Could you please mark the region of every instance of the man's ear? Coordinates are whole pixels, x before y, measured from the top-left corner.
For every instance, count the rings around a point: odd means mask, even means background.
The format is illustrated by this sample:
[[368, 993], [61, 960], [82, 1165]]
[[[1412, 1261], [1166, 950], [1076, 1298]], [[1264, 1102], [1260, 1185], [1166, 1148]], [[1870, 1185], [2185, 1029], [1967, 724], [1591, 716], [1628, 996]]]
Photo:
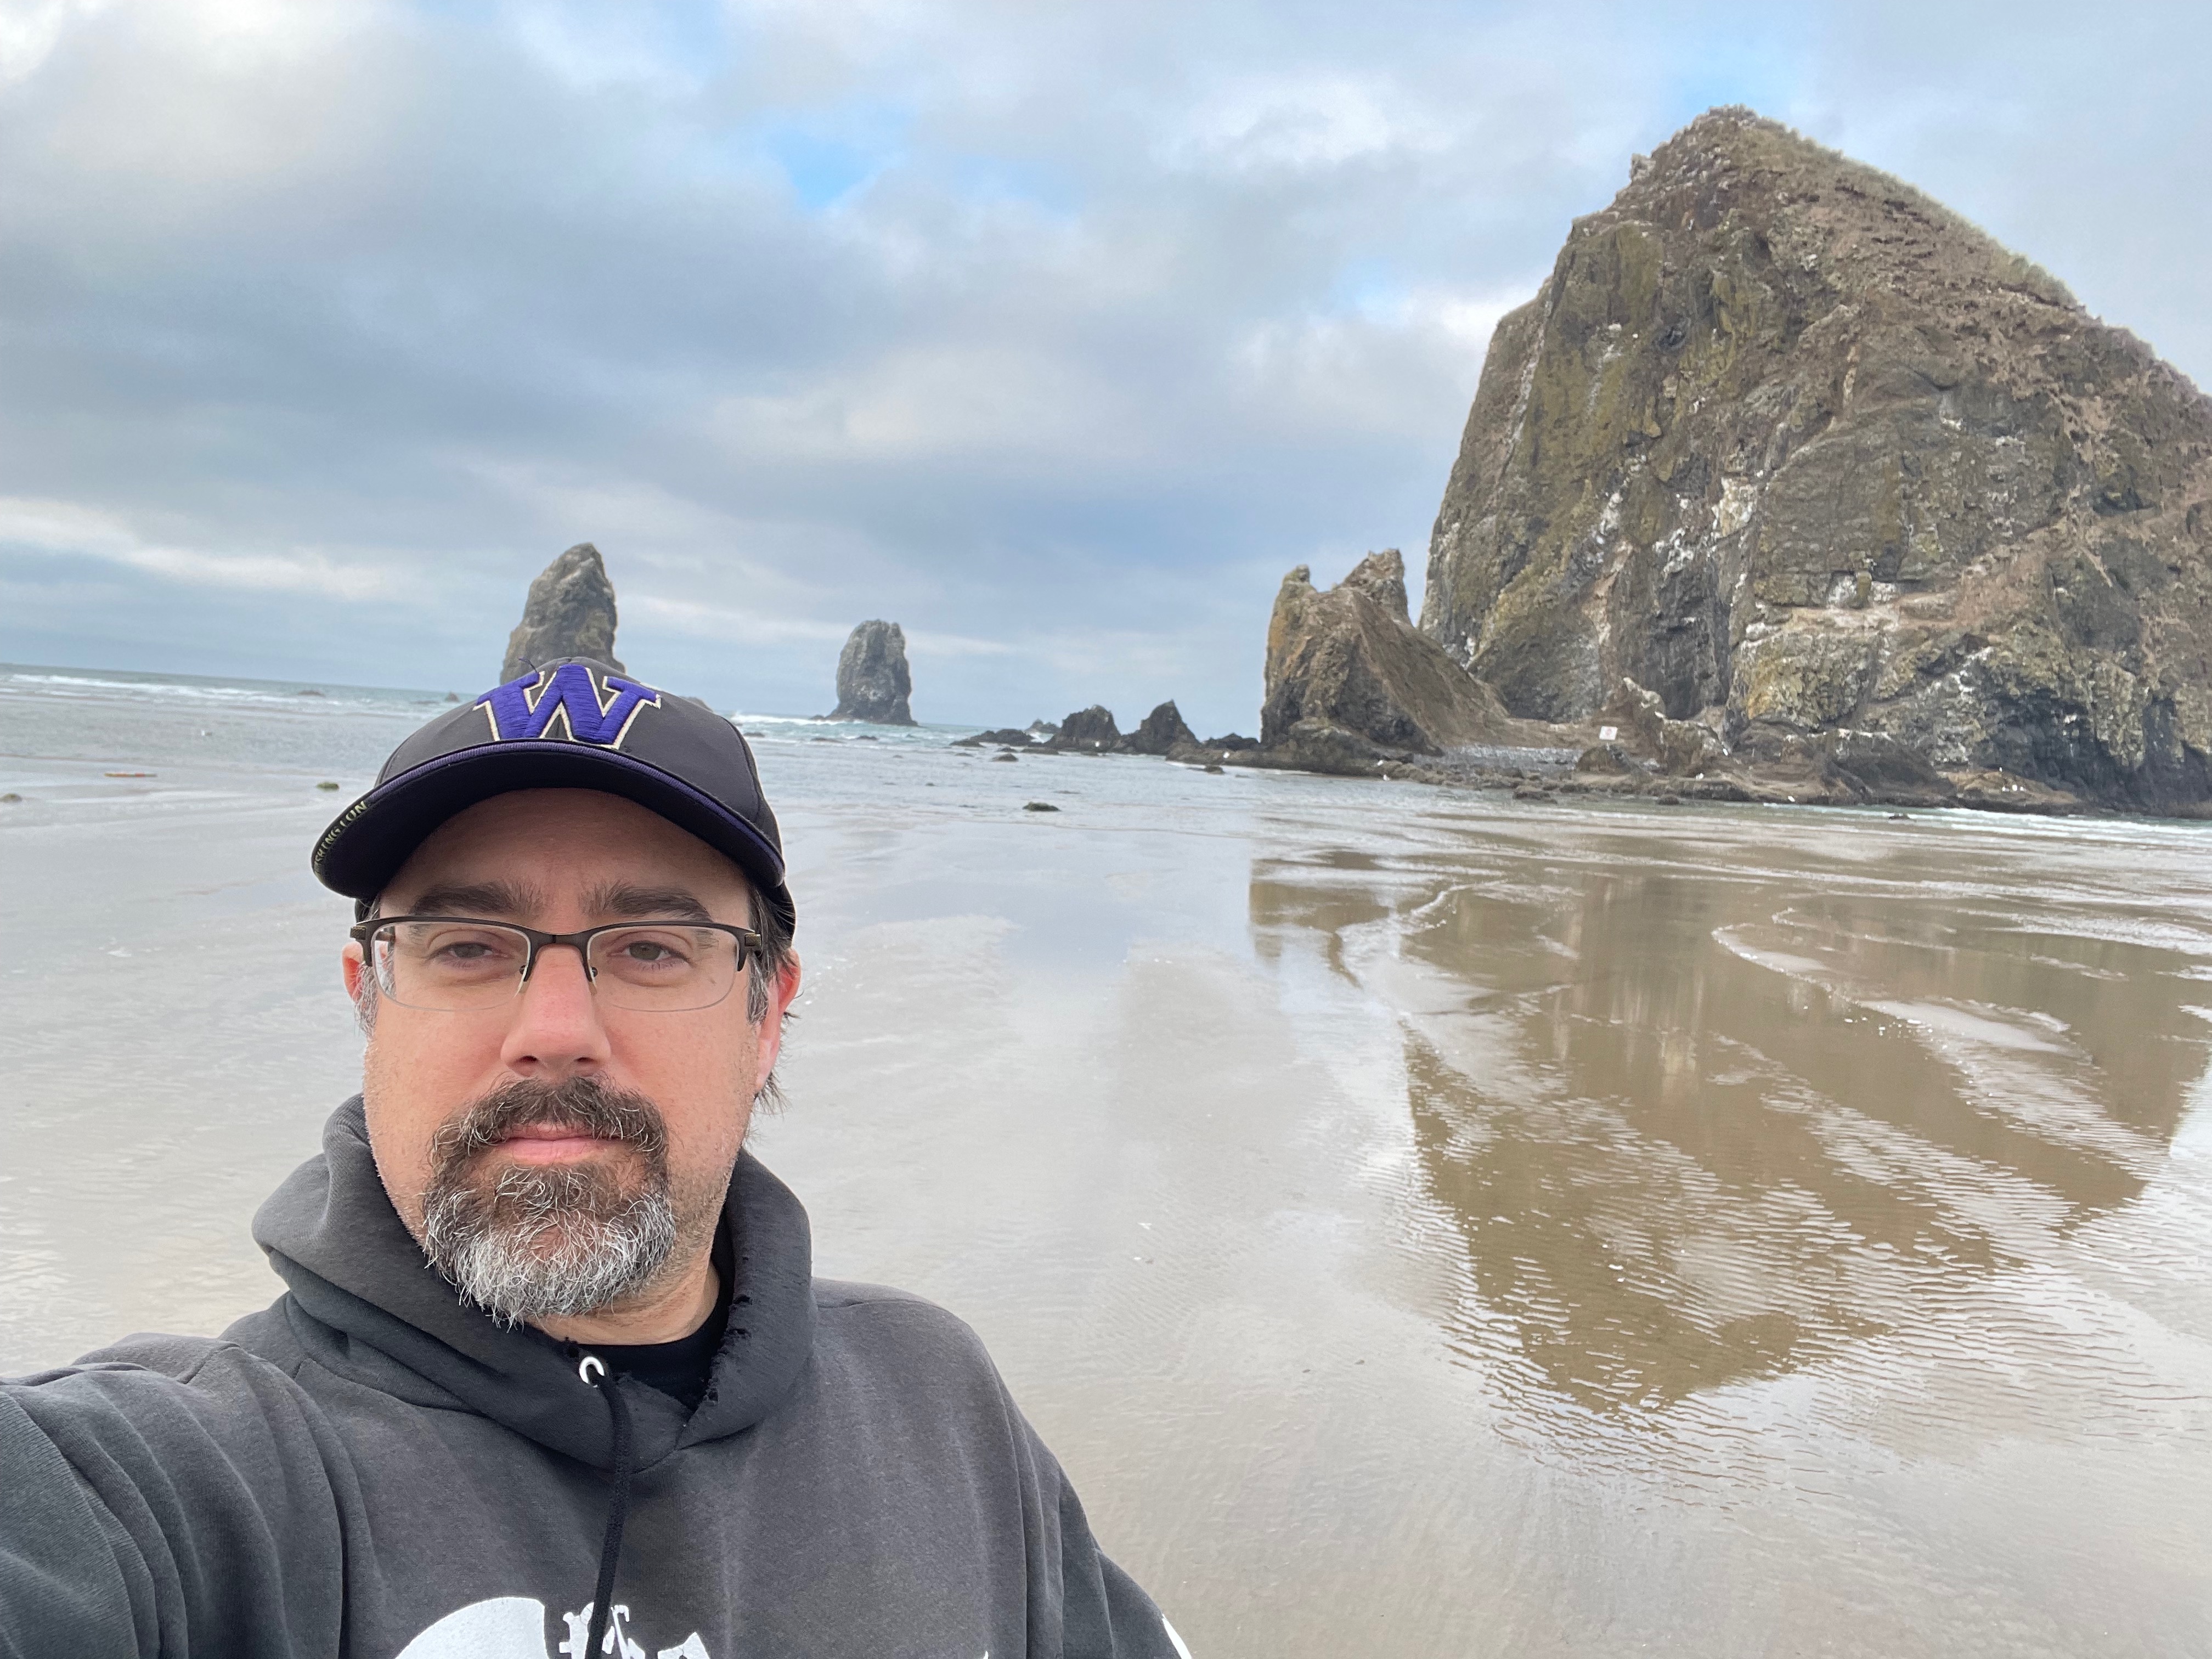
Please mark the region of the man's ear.
[[375, 976], [366, 961], [362, 947], [356, 942], [349, 942], [342, 954], [342, 972], [346, 991], [354, 1006], [356, 1024], [365, 1037], [373, 1037], [377, 1014], [378, 999]]
[[768, 1007], [760, 1025], [759, 1074], [765, 1079], [774, 1069], [779, 1054], [784, 1018], [790, 1005], [799, 993], [803, 977], [799, 957], [794, 953], [787, 956], [776, 980], [770, 988]]

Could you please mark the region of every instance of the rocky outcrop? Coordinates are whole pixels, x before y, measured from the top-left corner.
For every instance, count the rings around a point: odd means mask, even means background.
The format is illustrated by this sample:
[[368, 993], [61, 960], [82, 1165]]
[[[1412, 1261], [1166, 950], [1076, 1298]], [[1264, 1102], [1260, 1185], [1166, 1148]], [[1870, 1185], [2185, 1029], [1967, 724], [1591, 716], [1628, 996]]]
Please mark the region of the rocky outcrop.
[[1182, 718], [1172, 700], [1157, 706], [1133, 732], [1121, 733], [1112, 711], [1098, 704], [1067, 715], [1058, 726], [1040, 720], [1022, 730], [1006, 728], [983, 732], [952, 740], [952, 747], [997, 746], [1017, 749], [1037, 749], [1047, 752], [1130, 753], [1159, 757], [1184, 757], [1203, 749], [1254, 747], [1252, 740], [1234, 736], [1200, 742]]
[[626, 672], [613, 652], [617, 620], [615, 593], [597, 548], [589, 542], [575, 544], [561, 554], [530, 584], [522, 619], [510, 634], [501, 672], [501, 682], [514, 679], [543, 664], [573, 656], [590, 657]]
[[1312, 586], [1310, 568], [1299, 565], [1286, 575], [1274, 605], [1267, 636], [1261, 740], [1261, 750], [1289, 763], [1319, 770], [1366, 770], [1382, 759], [1437, 755], [1459, 747], [1520, 740], [1520, 733], [1493, 692], [1409, 621], [1401, 555], [1395, 549], [1369, 555], [1336, 586], [1323, 593]]
[[902, 631], [896, 623], [872, 620], [861, 623], [853, 630], [841, 653], [836, 672], [837, 707], [828, 718], [904, 726], [915, 725], [909, 707], [911, 680]]
[[1659, 771], [1673, 776], [1692, 776], [1719, 769], [1729, 757], [1729, 748], [1710, 725], [1698, 721], [1673, 720], [1666, 714], [1663, 702], [1655, 693], [1631, 680], [1622, 679], [1600, 715], [1601, 742], [1619, 741], [1650, 762]]
[[963, 747], [984, 747], [988, 746], [1024, 748], [1031, 746], [1033, 735], [1027, 729], [1010, 728], [988, 730], [952, 740], [951, 746]]
[[1180, 746], [1196, 746], [1198, 740], [1182, 716], [1172, 699], [1155, 708], [1135, 731], [1123, 738], [1123, 745], [1128, 752], [1165, 757]]
[[1635, 165], [1612, 205], [1577, 222], [1542, 292], [1498, 325], [1431, 541], [1421, 627], [1522, 717], [1573, 722], [1600, 715], [1625, 678], [1650, 690], [1668, 721], [1702, 724], [1748, 766], [1774, 766], [1809, 743], [1833, 765], [1881, 745], [1883, 775], [1899, 777], [1898, 756], [1990, 799], [2083, 797], [2112, 805], [2181, 811], [2212, 792], [2212, 404], [2136, 338], [2090, 316], [2058, 283], [1915, 190], [1740, 109], [1711, 112]]
[[1045, 746], [1054, 750], [1098, 753], [1111, 752], [1121, 749], [1123, 740], [1112, 712], [1099, 704], [1066, 715]]

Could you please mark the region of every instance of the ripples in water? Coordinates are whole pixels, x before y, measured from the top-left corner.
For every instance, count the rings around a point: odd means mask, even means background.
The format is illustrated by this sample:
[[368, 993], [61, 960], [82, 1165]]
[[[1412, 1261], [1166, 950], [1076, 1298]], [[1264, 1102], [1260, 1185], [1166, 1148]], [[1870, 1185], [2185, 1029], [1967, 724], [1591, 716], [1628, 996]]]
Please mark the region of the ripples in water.
[[1400, 1012], [1418, 1192], [1464, 1289], [1443, 1322], [1531, 1444], [1632, 1469], [1687, 1498], [1741, 1462], [1786, 1462], [1839, 1425], [1876, 1447], [2109, 1431], [2187, 1393], [2137, 1353], [2138, 1299], [2186, 1285], [2203, 1248], [2202, 1200], [2146, 1204], [2208, 1064], [2203, 969], [2212, 943], [2182, 845], [2124, 897], [2072, 868], [2082, 854], [2027, 838], [1964, 836], [1956, 855], [1856, 817], [1803, 837], [1761, 835], [1755, 817], [1712, 817], [1690, 836], [1569, 820], [1540, 841], [1501, 824], [1449, 843], [1260, 862], [1250, 909], [1263, 937], [1319, 936], [1332, 963]]

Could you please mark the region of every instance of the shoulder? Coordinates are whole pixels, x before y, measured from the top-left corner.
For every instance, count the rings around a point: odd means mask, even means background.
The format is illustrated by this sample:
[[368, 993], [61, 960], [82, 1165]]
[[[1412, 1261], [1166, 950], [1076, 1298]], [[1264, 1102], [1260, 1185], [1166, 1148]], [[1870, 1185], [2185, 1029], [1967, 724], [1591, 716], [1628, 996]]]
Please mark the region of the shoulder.
[[35, 1390], [73, 1382], [101, 1387], [222, 1386], [231, 1378], [276, 1368], [230, 1339], [140, 1332], [87, 1353], [66, 1364], [3, 1380], [9, 1389]]
[[1005, 1386], [980, 1336], [967, 1322], [943, 1307], [908, 1291], [866, 1283], [817, 1279], [814, 1283], [817, 1318], [816, 1362], [843, 1373], [882, 1376], [902, 1395], [944, 1400], [949, 1395], [962, 1395], [997, 1416], [1009, 1408]]
[[919, 1310], [925, 1316], [957, 1325], [963, 1324], [955, 1315], [917, 1295], [893, 1287], [859, 1281], [847, 1281], [817, 1277], [812, 1282], [813, 1297], [818, 1309], [824, 1310], [862, 1308]]
[[817, 1279], [812, 1286], [820, 1332], [840, 1339], [915, 1343], [938, 1346], [988, 1365], [988, 1358], [979, 1337], [965, 1322], [942, 1307], [913, 1293], [868, 1283]]
[[258, 1440], [312, 1433], [313, 1402], [284, 1368], [228, 1340], [141, 1333], [90, 1353], [70, 1364], [0, 1382], [7, 1399], [65, 1450], [123, 1438], [174, 1447], [186, 1442]]

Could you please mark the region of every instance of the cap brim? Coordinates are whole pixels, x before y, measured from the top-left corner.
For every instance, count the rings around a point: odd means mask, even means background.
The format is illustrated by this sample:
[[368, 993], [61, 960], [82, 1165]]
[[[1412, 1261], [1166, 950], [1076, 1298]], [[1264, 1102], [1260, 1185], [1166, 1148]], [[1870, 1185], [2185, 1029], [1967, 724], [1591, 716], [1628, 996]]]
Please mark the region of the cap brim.
[[316, 847], [312, 865], [319, 880], [340, 894], [364, 902], [380, 892], [426, 838], [441, 823], [480, 801], [515, 790], [586, 787], [631, 799], [732, 858], [790, 930], [796, 921], [780, 854], [753, 826], [714, 799], [671, 774], [618, 751], [566, 742], [525, 740], [483, 744], [428, 761], [369, 792], [338, 817]]

